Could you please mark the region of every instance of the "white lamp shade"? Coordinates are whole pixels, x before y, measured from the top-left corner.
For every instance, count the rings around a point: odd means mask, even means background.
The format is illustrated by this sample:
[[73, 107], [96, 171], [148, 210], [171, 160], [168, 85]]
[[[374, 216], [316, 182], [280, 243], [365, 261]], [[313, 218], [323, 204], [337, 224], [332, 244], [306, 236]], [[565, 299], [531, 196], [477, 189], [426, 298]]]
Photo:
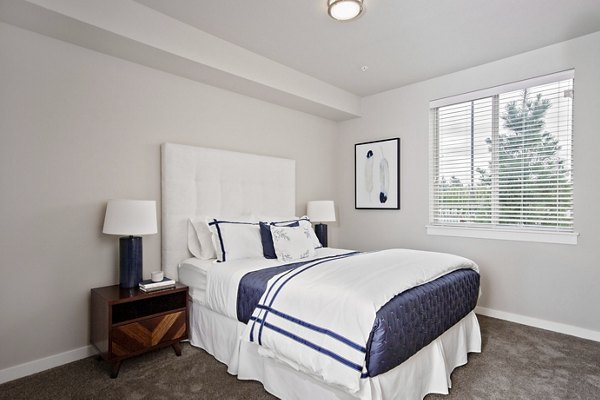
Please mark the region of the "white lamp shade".
[[114, 235], [130, 235], [134, 236], [138, 235], [157, 234], [156, 202], [152, 200], [108, 200], [103, 229], [103, 233]]
[[334, 201], [328, 200], [324, 200], [320, 201], [309, 201], [307, 204], [307, 215], [311, 221], [316, 222], [327, 222], [336, 221]]

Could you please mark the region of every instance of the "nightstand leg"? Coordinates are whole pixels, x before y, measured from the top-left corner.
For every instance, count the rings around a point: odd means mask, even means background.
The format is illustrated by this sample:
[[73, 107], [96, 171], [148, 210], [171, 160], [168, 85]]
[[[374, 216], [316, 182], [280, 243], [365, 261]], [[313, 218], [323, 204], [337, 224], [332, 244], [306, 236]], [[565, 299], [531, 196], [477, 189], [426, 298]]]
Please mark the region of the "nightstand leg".
[[181, 356], [182, 352], [182, 351], [180, 343], [175, 343], [173, 344], [172, 345], [173, 350], [174, 349], [176, 356]]
[[122, 363], [122, 361], [120, 361], [112, 363], [111, 372], [111, 373], [110, 377], [113, 379], [117, 378], [119, 373], [120, 368]]

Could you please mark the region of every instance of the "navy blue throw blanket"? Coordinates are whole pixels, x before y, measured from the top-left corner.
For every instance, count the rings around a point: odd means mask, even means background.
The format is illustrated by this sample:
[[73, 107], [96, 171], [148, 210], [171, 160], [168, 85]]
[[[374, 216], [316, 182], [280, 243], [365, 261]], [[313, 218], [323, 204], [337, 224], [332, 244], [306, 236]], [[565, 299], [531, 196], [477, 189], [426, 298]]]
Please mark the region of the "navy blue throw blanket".
[[388, 371], [399, 365], [435, 339], [466, 316], [475, 308], [479, 293], [480, 274], [470, 269], [462, 269], [450, 273], [430, 282], [408, 290], [396, 296], [383, 306], [376, 314], [376, 318], [367, 345], [367, 367], [368, 375], [373, 377]]
[[[463, 318], [475, 308], [478, 299], [480, 278], [478, 273], [470, 269], [462, 269], [450, 273], [430, 282], [408, 290], [394, 297], [378, 311], [367, 345], [366, 363], [368, 372], [365, 376], [373, 377], [386, 372], [399, 365], [435, 339]], [[312, 260], [278, 266], [247, 273], [240, 281], [237, 298], [237, 312], [238, 320], [247, 324], [266, 289], [268, 280], [276, 275], [299, 267], [316, 260]], [[338, 256], [330, 256], [318, 259], [324, 260]]]

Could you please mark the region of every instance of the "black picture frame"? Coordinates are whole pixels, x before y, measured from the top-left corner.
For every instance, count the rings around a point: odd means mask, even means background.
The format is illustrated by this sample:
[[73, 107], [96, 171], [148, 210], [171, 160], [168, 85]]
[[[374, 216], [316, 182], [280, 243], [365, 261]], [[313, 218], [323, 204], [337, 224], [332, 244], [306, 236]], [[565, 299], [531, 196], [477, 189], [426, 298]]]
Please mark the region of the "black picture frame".
[[386, 139], [355, 144], [355, 209], [400, 210], [400, 138]]

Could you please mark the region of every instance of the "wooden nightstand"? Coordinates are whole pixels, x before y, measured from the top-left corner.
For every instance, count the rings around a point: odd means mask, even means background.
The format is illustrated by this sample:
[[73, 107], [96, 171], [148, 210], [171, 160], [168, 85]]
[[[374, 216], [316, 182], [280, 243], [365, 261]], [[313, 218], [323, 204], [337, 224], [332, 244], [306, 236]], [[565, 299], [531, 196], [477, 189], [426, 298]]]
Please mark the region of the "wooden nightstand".
[[102, 358], [112, 364], [111, 378], [116, 378], [123, 360], [161, 347], [172, 346], [177, 356], [181, 355], [180, 341], [188, 337], [188, 330], [187, 326], [188, 316], [187, 299], [188, 287], [178, 283], [175, 288], [167, 289], [146, 293], [136, 288], [132, 289], [122, 289], [117, 285], [91, 289], [91, 341], [99, 351]]

